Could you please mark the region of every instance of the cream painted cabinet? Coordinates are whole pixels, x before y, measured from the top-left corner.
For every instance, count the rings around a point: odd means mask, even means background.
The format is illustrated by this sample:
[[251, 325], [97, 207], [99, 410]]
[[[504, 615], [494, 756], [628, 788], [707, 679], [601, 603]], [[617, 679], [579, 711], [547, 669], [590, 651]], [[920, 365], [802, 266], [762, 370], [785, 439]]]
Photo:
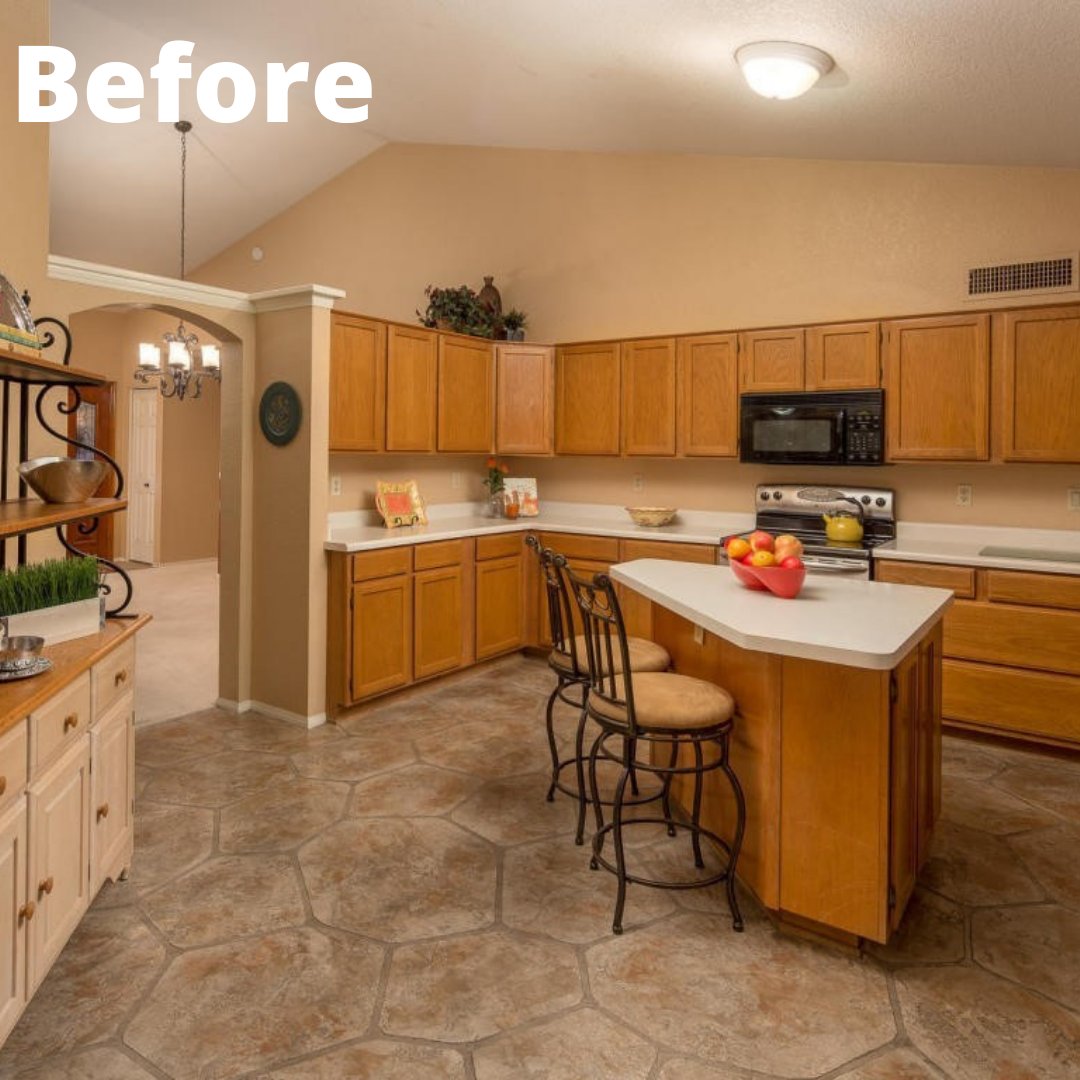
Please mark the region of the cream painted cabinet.
[[130, 693], [112, 707], [106, 715], [98, 719], [91, 733], [92, 789], [90, 821], [91, 896], [97, 891], [107, 878], [115, 878], [130, 861], [133, 829], [134, 731], [134, 698]]
[[28, 931], [36, 911], [36, 904], [27, 903], [27, 817], [25, 796], [21, 798], [0, 817], [0, 909], [4, 913], [0, 923], [0, 1045], [15, 1025], [26, 1002], [26, 946]]

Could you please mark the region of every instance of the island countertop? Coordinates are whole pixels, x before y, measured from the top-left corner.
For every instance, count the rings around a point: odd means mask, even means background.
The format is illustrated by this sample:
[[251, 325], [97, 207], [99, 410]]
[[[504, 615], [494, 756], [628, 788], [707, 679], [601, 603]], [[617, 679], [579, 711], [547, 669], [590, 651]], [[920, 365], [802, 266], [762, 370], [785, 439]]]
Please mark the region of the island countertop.
[[940, 589], [845, 579], [841, 575], [808, 574], [802, 593], [792, 601], [742, 587], [726, 565], [714, 566], [647, 559], [618, 564], [610, 569], [612, 579], [740, 648], [872, 670], [893, 670], [952, 604], [952, 592]]

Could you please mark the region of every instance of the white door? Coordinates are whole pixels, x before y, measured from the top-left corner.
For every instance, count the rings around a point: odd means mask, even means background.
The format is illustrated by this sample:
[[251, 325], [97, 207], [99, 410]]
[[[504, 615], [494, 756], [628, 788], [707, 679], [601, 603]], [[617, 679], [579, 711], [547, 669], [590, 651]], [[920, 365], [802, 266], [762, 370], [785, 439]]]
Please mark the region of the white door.
[[128, 538], [128, 559], [153, 564], [155, 557], [156, 512], [158, 492], [157, 464], [158, 427], [161, 397], [156, 388], [132, 389], [129, 451]]

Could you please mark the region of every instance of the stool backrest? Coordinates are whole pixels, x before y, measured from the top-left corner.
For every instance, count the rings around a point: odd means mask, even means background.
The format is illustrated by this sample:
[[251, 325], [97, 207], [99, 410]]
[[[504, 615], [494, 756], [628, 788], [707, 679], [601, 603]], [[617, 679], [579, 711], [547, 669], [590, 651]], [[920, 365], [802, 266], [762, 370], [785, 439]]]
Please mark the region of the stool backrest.
[[570, 597], [563, 571], [565, 559], [549, 548], [542, 547], [535, 536], [528, 535], [525, 543], [537, 553], [544, 580], [550, 636], [553, 650], [565, 657], [573, 674], [579, 678], [583, 676], [574, 628]]
[[622, 614], [614, 584], [606, 574], [599, 573], [589, 579], [563, 567], [571, 592], [581, 612], [587, 652], [590, 701], [594, 703], [599, 699], [626, 714], [628, 734], [634, 735], [636, 731], [628, 640]]

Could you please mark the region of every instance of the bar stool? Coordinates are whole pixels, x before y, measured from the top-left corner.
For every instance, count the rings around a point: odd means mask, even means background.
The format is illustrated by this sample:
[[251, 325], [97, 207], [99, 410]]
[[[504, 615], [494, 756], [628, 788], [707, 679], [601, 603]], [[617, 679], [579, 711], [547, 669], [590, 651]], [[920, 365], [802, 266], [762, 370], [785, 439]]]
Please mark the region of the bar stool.
[[[637, 672], [629, 666], [629, 643], [614, 586], [607, 574], [598, 574], [590, 581], [567, 569], [570, 588], [584, 619], [589, 685], [584, 708], [601, 729], [589, 752], [589, 776], [596, 821], [590, 865], [593, 870], [602, 867], [617, 876], [618, 888], [612, 931], [620, 935], [628, 882], [664, 889], [691, 889], [724, 882], [734, 930], [742, 931], [743, 923], [735, 892], [735, 872], [745, 829], [745, 802], [740, 783], [730, 764], [730, 740], [734, 725], [735, 701], [727, 691], [707, 681], [668, 672]], [[623, 832], [627, 827], [663, 823], [672, 837], [679, 828], [690, 832], [695, 866], [703, 870], [701, 837], [710, 839], [724, 856], [722, 870], [703, 878], [677, 881], [655, 880], [627, 871]], [[624, 821], [625, 793], [632, 767], [625, 747], [640, 742], [670, 753], [667, 765], [638, 761], [635, 768], [658, 775], [664, 784], [663, 817], [635, 817]], [[734, 835], [731, 844], [700, 824], [703, 777], [716, 769], [724, 773], [732, 788], [736, 807]], [[596, 763], [602, 758], [623, 765], [613, 799], [612, 822], [604, 823], [602, 806], [597, 800]], [[694, 791], [690, 823], [674, 819], [667, 796], [673, 778], [680, 775], [694, 776]], [[614, 841], [614, 864], [603, 856], [603, 846], [609, 832]], [[679, 749], [692, 750], [693, 765], [678, 765]], [[705, 762], [703, 748], [710, 743], [719, 750], [714, 760]], [[607, 744], [615, 738], [622, 746], [618, 753]]]
[[[552, 647], [547, 661], [557, 678], [556, 686], [549, 697], [546, 710], [546, 727], [552, 763], [551, 781], [546, 800], [553, 801], [556, 790], [576, 799], [579, 804], [575, 843], [583, 845], [587, 801], [585, 775], [584, 733], [588, 718], [586, 707], [590, 684], [585, 637], [574, 633], [571, 601], [564, 574], [567, 565], [565, 557], [541, 545], [535, 536], [528, 535], [525, 542], [537, 555], [544, 578], [548, 618]], [[627, 651], [633, 670], [642, 672], [663, 671], [671, 666], [670, 654], [662, 646], [642, 638], [628, 637]], [[560, 701], [579, 711], [574, 754], [564, 759], [560, 757], [553, 724], [555, 701]], [[575, 767], [577, 784], [572, 788], [562, 780], [562, 771], [571, 766]], [[631, 794], [638, 796], [636, 773], [631, 764]], [[661, 798], [662, 792], [643, 800], [631, 799], [630, 804]]]

